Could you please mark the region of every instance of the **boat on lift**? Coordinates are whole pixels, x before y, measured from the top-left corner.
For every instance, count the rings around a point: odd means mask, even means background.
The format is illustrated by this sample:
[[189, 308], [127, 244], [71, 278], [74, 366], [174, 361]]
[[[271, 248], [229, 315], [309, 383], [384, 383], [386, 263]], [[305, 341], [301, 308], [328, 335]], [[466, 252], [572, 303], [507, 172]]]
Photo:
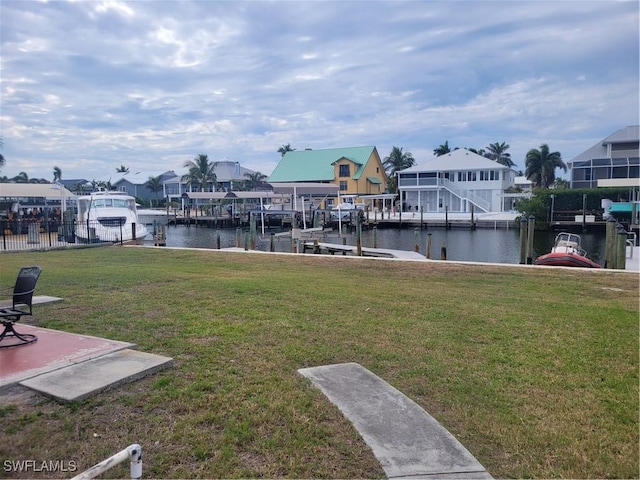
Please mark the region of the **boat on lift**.
[[556, 236], [552, 250], [550, 253], [538, 257], [534, 262], [535, 265], [552, 266], [578, 267], [587, 268], [601, 268], [600, 265], [587, 257], [587, 253], [581, 248], [581, 237], [576, 234], [565, 232], [561, 232]]
[[98, 191], [78, 198], [78, 211], [76, 229], [76, 237], [81, 242], [89, 243], [104, 242], [123, 242], [142, 239], [149, 233], [146, 227], [138, 218], [135, 198], [123, 192], [111, 191]]

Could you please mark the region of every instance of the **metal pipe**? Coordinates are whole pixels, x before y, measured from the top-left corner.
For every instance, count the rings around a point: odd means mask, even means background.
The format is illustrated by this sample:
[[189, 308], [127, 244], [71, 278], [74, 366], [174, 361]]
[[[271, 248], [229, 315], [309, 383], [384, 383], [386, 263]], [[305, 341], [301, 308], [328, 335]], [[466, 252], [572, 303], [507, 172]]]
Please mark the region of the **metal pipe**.
[[142, 450], [140, 444], [132, 444], [114, 455], [93, 466], [87, 470], [72, 478], [72, 480], [85, 480], [92, 479], [102, 474], [117, 465], [124, 462], [128, 459], [130, 459], [130, 474], [131, 478], [136, 480], [142, 478]]

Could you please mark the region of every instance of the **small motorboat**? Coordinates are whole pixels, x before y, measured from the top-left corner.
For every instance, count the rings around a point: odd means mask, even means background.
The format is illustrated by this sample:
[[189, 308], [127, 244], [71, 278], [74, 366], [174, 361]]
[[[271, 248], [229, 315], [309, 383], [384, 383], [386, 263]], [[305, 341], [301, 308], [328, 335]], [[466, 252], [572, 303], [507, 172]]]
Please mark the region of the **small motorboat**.
[[601, 266], [587, 257], [587, 253], [581, 248], [581, 237], [577, 234], [562, 232], [557, 235], [554, 242], [554, 246], [551, 252], [537, 258], [534, 262], [535, 265], [575, 267], [590, 268], [601, 268]]

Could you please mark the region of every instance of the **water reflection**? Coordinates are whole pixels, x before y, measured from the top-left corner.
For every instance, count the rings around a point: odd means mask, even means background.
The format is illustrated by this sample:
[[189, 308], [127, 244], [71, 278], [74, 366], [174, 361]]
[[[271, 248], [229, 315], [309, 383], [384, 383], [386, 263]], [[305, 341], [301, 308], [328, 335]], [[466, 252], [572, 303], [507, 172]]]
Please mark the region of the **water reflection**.
[[[442, 229], [416, 230], [410, 229], [379, 229], [375, 232], [377, 247], [412, 251], [417, 242], [419, 252], [425, 256], [429, 237], [431, 238], [431, 258], [440, 260], [442, 249], [446, 248], [447, 260], [518, 264], [520, 256], [519, 243], [520, 234], [518, 230], [500, 230], [480, 229], [473, 231], [466, 229], [458, 229], [446, 230]], [[219, 233], [221, 248], [235, 247], [238, 243], [241, 248], [248, 247], [248, 237], [245, 231], [240, 233], [239, 240], [235, 229], [215, 229], [191, 226], [167, 227], [167, 246], [201, 248], [216, 248]], [[602, 264], [604, 255], [605, 240], [604, 233], [581, 233], [584, 249], [588, 252], [588, 256], [595, 261]], [[552, 247], [556, 232], [535, 232], [533, 258], [549, 252]], [[292, 252], [291, 239], [282, 237], [274, 239], [274, 250], [280, 252]], [[269, 251], [271, 242], [270, 233], [263, 237], [258, 236], [256, 240], [256, 250]], [[364, 230], [362, 234], [362, 246], [367, 247], [374, 247], [374, 230]], [[352, 234], [346, 234], [347, 244], [356, 245], [356, 237]], [[337, 236], [325, 241], [336, 243], [342, 243]]]

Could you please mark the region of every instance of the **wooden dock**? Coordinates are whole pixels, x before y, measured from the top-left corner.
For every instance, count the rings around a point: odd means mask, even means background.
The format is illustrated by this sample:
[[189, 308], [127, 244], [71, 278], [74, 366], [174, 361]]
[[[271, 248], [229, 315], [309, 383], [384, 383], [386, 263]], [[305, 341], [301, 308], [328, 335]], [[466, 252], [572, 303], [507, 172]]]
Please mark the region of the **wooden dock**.
[[304, 241], [300, 243], [300, 253], [328, 254], [332, 255], [339, 254], [343, 255], [384, 258], [390, 258], [406, 260], [412, 260], [427, 261], [426, 257], [417, 252], [400, 250], [376, 248], [364, 247], [360, 247], [360, 253], [357, 246], [313, 241]]

